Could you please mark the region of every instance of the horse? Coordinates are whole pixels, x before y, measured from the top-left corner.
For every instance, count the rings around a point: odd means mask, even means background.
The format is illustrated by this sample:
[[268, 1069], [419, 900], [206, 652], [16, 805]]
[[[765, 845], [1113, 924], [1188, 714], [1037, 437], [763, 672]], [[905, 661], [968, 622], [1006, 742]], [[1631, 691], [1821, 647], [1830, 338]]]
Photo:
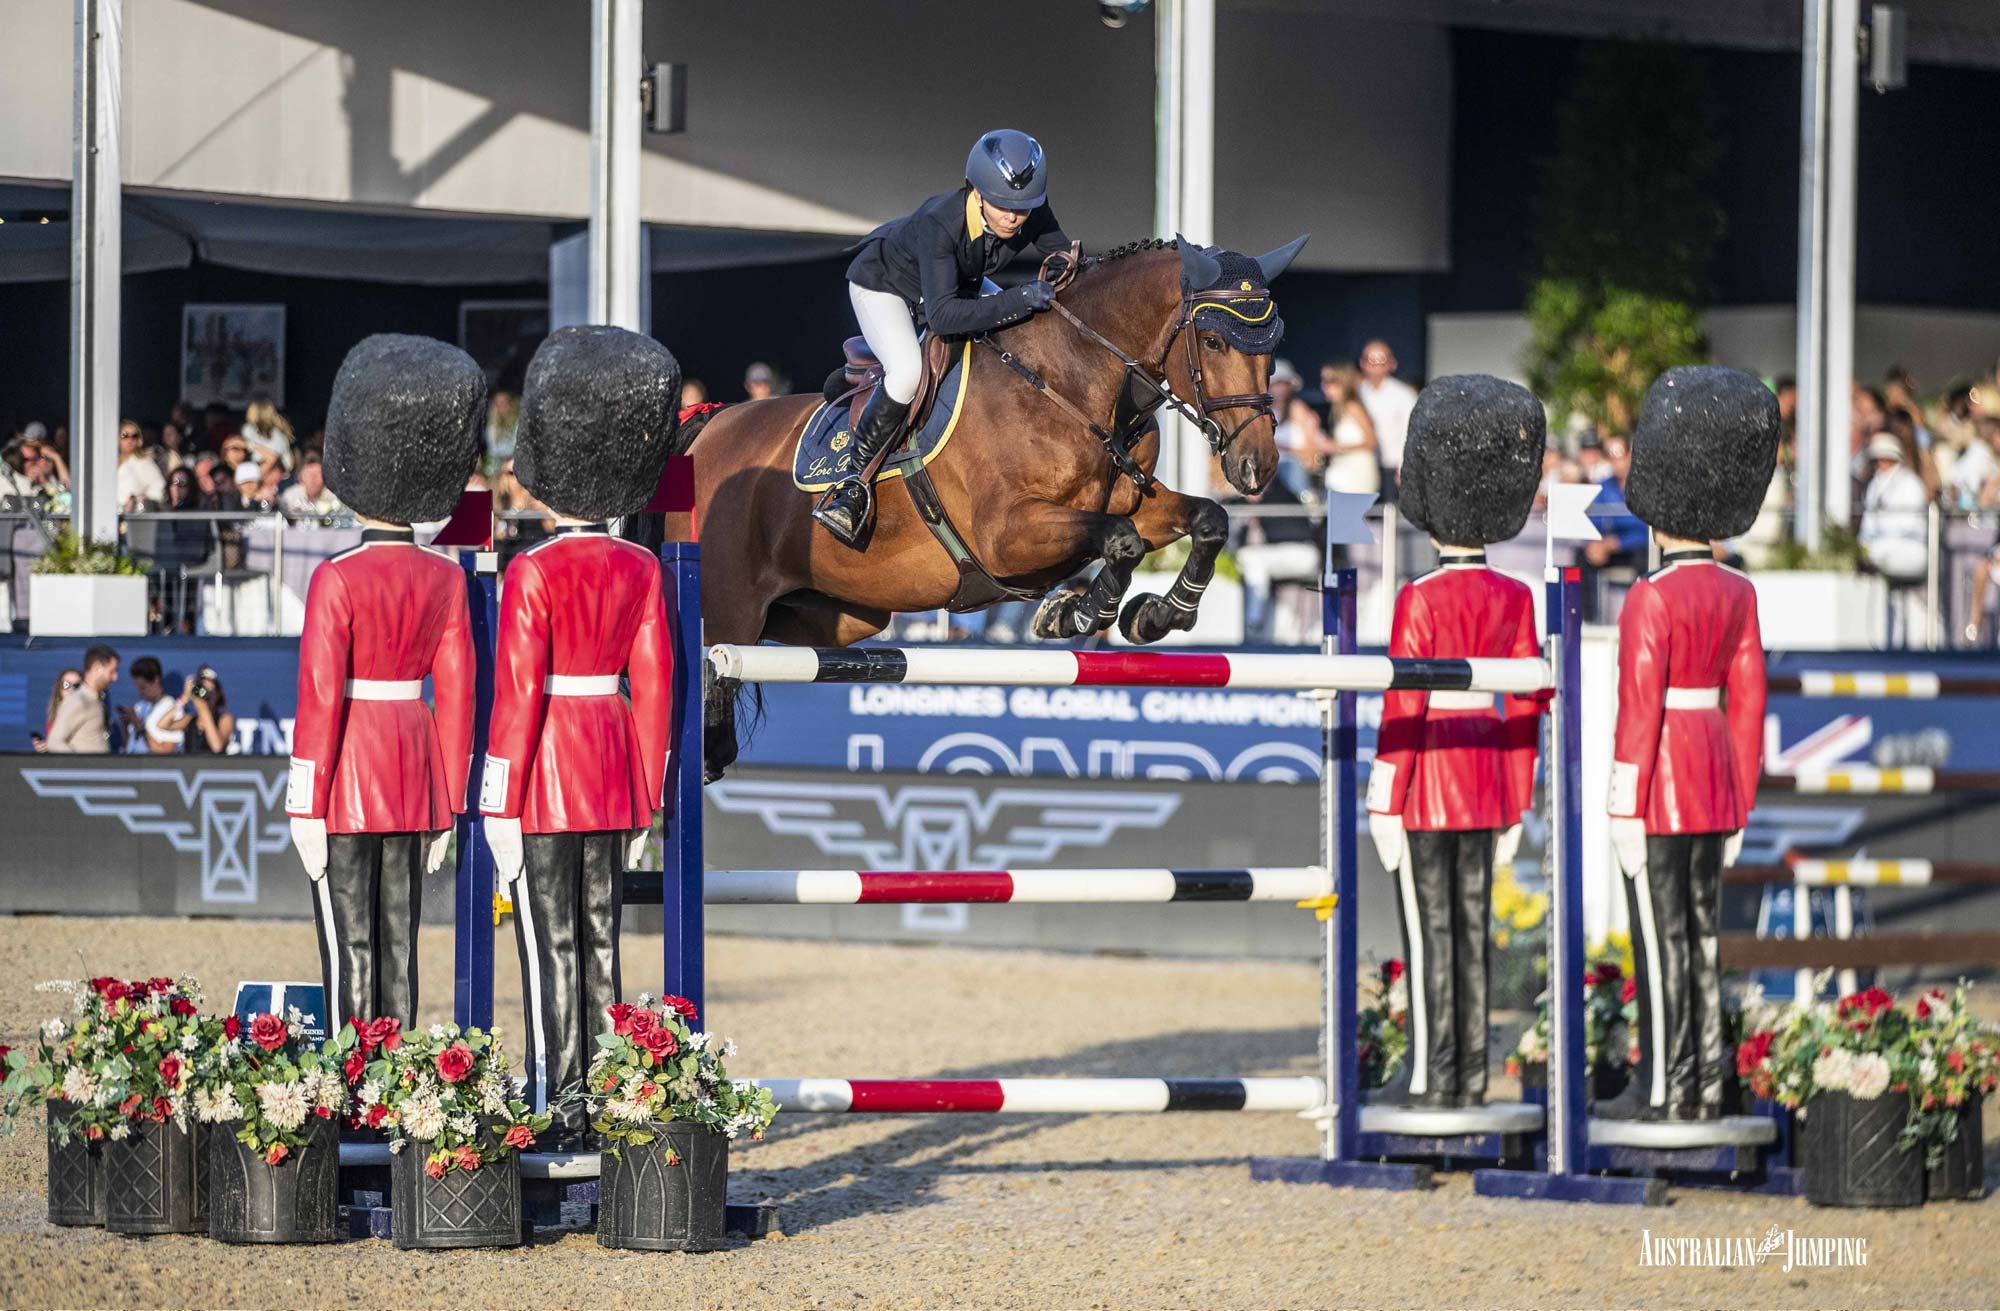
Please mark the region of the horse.
[[[1155, 410], [1172, 405], [1201, 426], [1229, 484], [1247, 495], [1262, 491], [1277, 467], [1268, 354], [1281, 328], [1267, 287], [1305, 243], [1303, 238], [1257, 259], [1177, 241], [1142, 241], [1072, 263], [1053, 309], [976, 341], [965, 364], [965, 396], [951, 440], [927, 468], [944, 518], [982, 572], [1011, 596], [1043, 596], [1032, 627], [1039, 638], [1072, 639], [1103, 631], [1116, 619], [1128, 640], [1143, 644], [1191, 627], [1228, 531], [1227, 515], [1215, 501], [1171, 490], [1152, 477], [1160, 452]], [[736, 404], [712, 413], [691, 440], [696, 513], [703, 556], [702, 619], [710, 643], [847, 646], [883, 631], [895, 613], [941, 609], [953, 602], [967, 574], [941, 544], [904, 479], [878, 481], [876, 519], [862, 551], [842, 546], [811, 520], [813, 497], [792, 483], [794, 446], [822, 397], [795, 394]], [[736, 687], [716, 687], [706, 699], [705, 776], [717, 779], [737, 755]], [[1186, 536], [1190, 552], [1168, 594], [1123, 597], [1142, 558]], [[1247, 322], [1269, 329], [1248, 354], [1230, 343]], [[1077, 575], [1099, 562], [1094, 579]]]

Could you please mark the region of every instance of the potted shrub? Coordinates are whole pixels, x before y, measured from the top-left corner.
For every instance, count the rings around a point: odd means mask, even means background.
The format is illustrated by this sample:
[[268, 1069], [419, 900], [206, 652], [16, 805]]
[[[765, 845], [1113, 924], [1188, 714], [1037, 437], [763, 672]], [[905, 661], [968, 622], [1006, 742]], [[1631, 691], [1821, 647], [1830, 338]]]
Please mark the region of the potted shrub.
[[0, 1130], [11, 1136], [19, 1116], [37, 1105], [45, 1110], [48, 1164], [47, 1217], [51, 1224], [67, 1226], [102, 1226], [105, 1222], [103, 1127], [95, 1124], [87, 1130], [74, 1119], [78, 1103], [88, 1104], [105, 1092], [89, 1074], [93, 1064], [109, 1058], [105, 992], [115, 984], [121, 994], [140, 986], [104, 977], [86, 981], [57, 980], [38, 985], [37, 991], [66, 994], [70, 999], [63, 1015], [51, 1017], [41, 1024], [35, 1048], [4, 1051], [5, 1081], [0, 1083]]
[[1925, 1153], [1926, 1197], [1935, 1200], [1976, 1200], [1984, 1194], [1983, 1101], [2000, 1080], [2000, 1029], [1980, 1023], [1966, 1012], [1966, 986], [1961, 982], [1951, 996], [1936, 988], [1919, 999], [1914, 1007], [1918, 1048], [1917, 1103], [1911, 1126]]
[[1833, 1003], [1795, 1006], [1755, 1023], [1738, 1049], [1737, 1068], [1754, 1093], [1793, 1109], [1802, 1123], [1806, 1198], [1817, 1205], [1884, 1207], [1915, 1206], [1923, 1201], [1924, 1171], [1912, 1109], [1919, 1062], [1910, 1016], [1896, 1009], [1887, 991], [1872, 987]]
[[146, 981], [92, 980], [102, 999], [102, 1041], [80, 1054], [64, 1087], [73, 1104], [68, 1122], [88, 1139], [104, 1141], [105, 1227], [114, 1232], [139, 1234], [207, 1231], [206, 1129], [193, 1114], [189, 1092], [195, 1058], [220, 1028], [220, 1022], [200, 1016], [201, 994], [195, 980], [158, 977]]
[[733, 1043], [693, 1028], [695, 1006], [683, 997], [640, 998], [636, 1005], [620, 1003], [607, 1009], [611, 1028], [597, 1036], [598, 1049], [578, 1096], [603, 1144], [598, 1241], [603, 1247], [707, 1252], [724, 1245], [728, 1141], [743, 1134], [760, 1139], [778, 1109], [767, 1090], [729, 1080], [722, 1061], [735, 1053]]
[[309, 1041], [298, 1009], [286, 1016], [259, 1014], [245, 1024], [233, 1014], [219, 1022], [213, 1045], [198, 1054], [192, 1096], [196, 1119], [217, 1128], [208, 1135], [209, 1235], [233, 1243], [313, 1243], [337, 1241], [339, 1130], [350, 1100], [341, 1060], [355, 1046], [351, 1026], [321, 1051]]
[[143, 636], [147, 631], [148, 607], [145, 563], [100, 542], [80, 544], [70, 529], [56, 535], [50, 548], [30, 565], [29, 622], [31, 636]]
[[354, 1093], [362, 1123], [390, 1136], [392, 1237], [398, 1249], [515, 1246], [521, 1241], [521, 1196], [518, 1151], [530, 1147], [549, 1124], [550, 1116], [532, 1113], [515, 1095], [498, 1035], [446, 1023], [405, 1035], [393, 1018], [379, 1018], [356, 1030], [354, 1049], [362, 1052], [361, 1082]]

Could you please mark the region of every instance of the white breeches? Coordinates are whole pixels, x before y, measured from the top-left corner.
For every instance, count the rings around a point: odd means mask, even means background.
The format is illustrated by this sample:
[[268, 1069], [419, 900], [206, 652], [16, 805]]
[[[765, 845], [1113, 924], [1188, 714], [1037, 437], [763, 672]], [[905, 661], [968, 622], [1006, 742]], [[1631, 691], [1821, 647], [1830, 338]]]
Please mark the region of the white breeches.
[[922, 357], [916, 327], [910, 309], [901, 297], [893, 293], [873, 290], [849, 282], [850, 297], [861, 332], [885, 370], [883, 387], [891, 398], [905, 405], [914, 399], [922, 373]]

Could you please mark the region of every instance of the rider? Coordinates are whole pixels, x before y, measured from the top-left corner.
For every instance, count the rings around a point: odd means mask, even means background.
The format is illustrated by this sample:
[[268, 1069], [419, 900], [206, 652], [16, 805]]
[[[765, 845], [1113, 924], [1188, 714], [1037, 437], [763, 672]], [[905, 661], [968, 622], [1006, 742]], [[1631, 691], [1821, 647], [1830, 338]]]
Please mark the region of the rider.
[[995, 295], [981, 296], [984, 281], [1032, 248], [1038, 259], [1071, 247], [1047, 201], [1047, 166], [1041, 145], [1023, 132], [1003, 129], [984, 134], [967, 157], [964, 187], [926, 200], [913, 214], [880, 226], [863, 239], [847, 272], [852, 303], [862, 332], [883, 367], [883, 380], [868, 402], [853, 433], [852, 476], [831, 489], [814, 515], [842, 543], [855, 547], [869, 516], [873, 498], [863, 476], [872, 457], [899, 433], [919, 385], [922, 369], [919, 326], [938, 336], [969, 337], [1016, 323], [1051, 305], [1055, 292], [1047, 281], [1036, 279]]

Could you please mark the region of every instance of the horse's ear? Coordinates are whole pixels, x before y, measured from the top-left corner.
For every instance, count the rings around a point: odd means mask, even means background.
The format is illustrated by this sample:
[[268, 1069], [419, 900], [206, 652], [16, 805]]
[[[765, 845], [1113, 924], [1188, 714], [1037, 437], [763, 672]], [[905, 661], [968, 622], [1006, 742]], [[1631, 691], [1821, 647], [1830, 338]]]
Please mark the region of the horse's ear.
[[1304, 234], [1286, 245], [1255, 258], [1267, 286], [1286, 270], [1309, 239], [1310, 234]]
[[1184, 290], [1192, 292], [1208, 290], [1221, 280], [1223, 272], [1220, 262], [1185, 237], [1177, 234], [1176, 240], [1182, 263], [1182, 282]]

